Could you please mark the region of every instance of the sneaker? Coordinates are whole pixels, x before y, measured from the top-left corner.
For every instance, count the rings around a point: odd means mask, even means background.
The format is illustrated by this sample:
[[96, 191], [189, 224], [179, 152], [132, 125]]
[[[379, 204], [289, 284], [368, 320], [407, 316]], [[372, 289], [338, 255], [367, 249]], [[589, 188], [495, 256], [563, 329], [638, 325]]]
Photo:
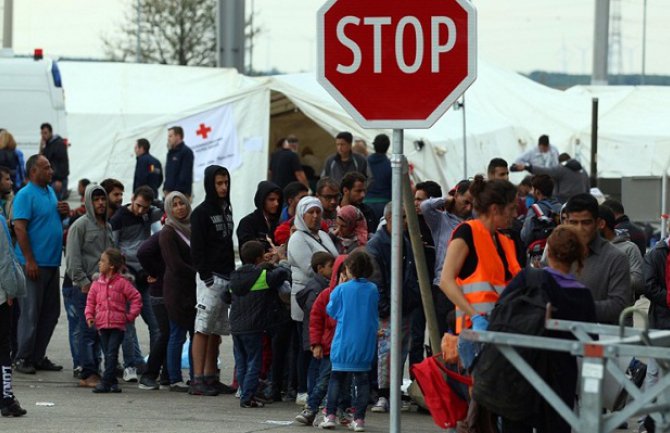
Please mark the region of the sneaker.
[[106, 385], [101, 382], [100, 382], [93, 388], [92, 392], [95, 393], [110, 393], [111, 391], [111, 386]]
[[349, 429], [354, 431], [355, 432], [365, 432], [365, 429], [364, 420], [360, 419], [359, 420], [355, 420], [350, 423], [348, 427]]
[[338, 411], [338, 419], [340, 424], [344, 426], [348, 426], [353, 422], [354, 418], [352, 411], [348, 409], [344, 411]]
[[101, 377], [96, 374], [92, 374], [90, 375], [84, 379], [80, 379], [79, 383], [79, 387], [94, 388], [100, 383]]
[[156, 380], [149, 376], [145, 374], [141, 376], [138, 384], [138, 388], [142, 390], [157, 390], [159, 389], [159, 385], [156, 381]]
[[297, 395], [295, 401], [296, 404], [300, 406], [304, 406], [307, 404], [308, 394], [306, 393], [300, 393], [298, 394]]
[[264, 404], [265, 405], [272, 404], [274, 400], [270, 397], [266, 396], [261, 392], [257, 392], [253, 398], [255, 400]]
[[63, 366], [55, 364], [47, 357], [45, 356], [42, 360], [36, 363], [34, 367], [36, 370], [49, 371], [61, 371], [63, 368]]
[[128, 367], [124, 369], [123, 376], [123, 380], [126, 382], [136, 382], [138, 381], [137, 370], [135, 367]]
[[203, 396], [216, 396], [220, 393], [212, 386], [210, 386], [203, 382], [198, 381], [194, 381], [188, 388], [188, 392], [190, 395]]
[[220, 394], [227, 395], [234, 394], [237, 390], [233, 388], [232, 387], [225, 384], [218, 380], [216, 380], [210, 383], [207, 383], [207, 386], [209, 386], [213, 388]]
[[235, 394], [235, 398], [240, 399], [241, 397], [241, 390], [242, 389], [238, 388]]
[[165, 389], [169, 389], [170, 383], [169, 379], [161, 377], [160, 382], [160, 388], [161, 390]]
[[295, 417], [295, 420], [299, 423], [307, 425], [312, 425], [316, 417], [316, 413], [310, 409], [306, 408], [300, 414]]
[[189, 386], [187, 385], [182, 381], [181, 381], [171, 384], [170, 385], [170, 389], [169, 387], [170, 392], [179, 392], [184, 393], [189, 392]]
[[410, 400], [401, 400], [401, 406], [400, 410], [403, 412], [407, 412], [411, 411], [412, 403], [412, 401]]
[[252, 398], [251, 400], [245, 402], [243, 401], [240, 402], [240, 407], [243, 408], [263, 408], [264, 404]]
[[379, 413], [387, 413], [389, 410], [389, 403], [386, 397], [379, 397], [378, 401], [375, 404], [371, 409], [372, 412]]
[[326, 417], [325, 417], [323, 421], [319, 424], [319, 428], [324, 429], [334, 429], [337, 425], [336, 421], [336, 417], [334, 415], [330, 415]]
[[36, 369], [34, 365], [28, 360], [24, 359], [19, 359], [15, 362], [14, 366], [14, 370], [21, 373], [26, 374], [34, 374], [36, 373]]
[[0, 412], [3, 417], [19, 417], [24, 415], [28, 412], [21, 407], [18, 400], [14, 399], [10, 405], [0, 408]]
[[73, 378], [78, 379], [80, 379], [80, 376], [83, 370], [82, 367], [79, 366], [73, 369]]
[[122, 391], [118, 384], [112, 384], [110, 387], [110, 392], [113, 393], [121, 393]]

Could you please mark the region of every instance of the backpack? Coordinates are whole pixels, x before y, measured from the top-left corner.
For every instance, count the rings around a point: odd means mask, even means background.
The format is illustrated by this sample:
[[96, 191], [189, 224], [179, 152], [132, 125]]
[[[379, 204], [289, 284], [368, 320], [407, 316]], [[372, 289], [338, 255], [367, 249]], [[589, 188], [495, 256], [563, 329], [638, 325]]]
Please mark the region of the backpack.
[[[493, 344], [486, 344], [476, 360], [473, 369], [474, 386], [472, 392], [473, 399], [490, 411], [496, 414], [512, 420], [523, 420], [539, 409], [542, 400], [533, 387], [511, 363], [503, 356]], [[549, 297], [542, 287], [545, 270], [526, 267], [525, 272], [526, 286], [504, 293], [490, 314], [488, 331], [540, 336], [545, 333], [546, 310]], [[534, 349], [516, 348], [517, 353], [542, 376], [547, 364], [548, 357], [547, 352]]]
[[547, 239], [553, 231], [560, 223], [560, 215], [549, 207], [549, 211], [545, 213], [539, 203], [535, 203], [530, 208], [534, 213], [531, 223], [532, 225], [531, 232], [526, 251], [527, 255], [527, 262], [536, 268], [540, 267], [539, 262], [545, 250]]

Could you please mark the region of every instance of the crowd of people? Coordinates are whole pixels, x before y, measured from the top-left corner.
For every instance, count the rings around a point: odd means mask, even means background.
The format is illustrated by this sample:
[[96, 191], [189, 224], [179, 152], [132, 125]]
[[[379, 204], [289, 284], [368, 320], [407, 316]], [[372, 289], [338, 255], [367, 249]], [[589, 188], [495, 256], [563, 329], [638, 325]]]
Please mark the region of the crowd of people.
[[[0, 357], [3, 385], [2, 416], [25, 414], [11, 392], [11, 371], [32, 375], [38, 370], [62, 370], [45, 355], [59, 316], [61, 288], [67, 318], [73, 373], [80, 386], [97, 393], [120, 392], [117, 376], [148, 391], [162, 388], [202, 396], [237, 393], [242, 408], [257, 408], [273, 402], [292, 400], [304, 407], [295, 422], [329, 429], [344, 423], [356, 431], [365, 431], [365, 411], [388, 412], [390, 399], [392, 230], [403, 230], [401, 357], [416, 365], [425, 357], [426, 324], [408, 227], [392, 228], [390, 141], [383, 133], [374, 138], [371, 156], [354, 150], [352, 133], [342, 132], [335, 137], [336, 152], [324, 161], [320, 178], [300, 161], [297, 136], [280, 140], [270, 160], [268, 179], [259, 183], [254, 197], [255, 211], [233, 224], [232, 177], [226, 168], [213, 164], [204, 170], [205, 199], [192, 209], [193, 157], [178, 126], [169, 129], [166, 167], [150, 153], [150, 143], [144, 138], [136, 141], [137, 164], [130, 203], [123, 204], [124, 185], [117, 179], [78, 182], [82, 206], [71, 210], [66, 202], [68, 170], [66, 144], [44, 124], [42, 152], [27, 159], [24, 170], [10, 144], [0, 147], [0, 165], [3, 225], [0, 279]], [[503, 158], [493, 158], [484, 174], [460, 181], [445, 193], [439, 184], [429, 180], [412, 185], [440, 334], [471, 328], [484, 331], [497, 300], [525, 285], [523, 267], [544, 267], [555, 291], [565, 287], [579, 294], [583, 314], [576, 318], [569, 299], [556, 295], [558, 316], [615, 324], [621, 311], [644, 293], [651, 299], [653, 325], [663, 326], [670, 315], [665, 294], [665, 240], [647, 255], [644, 233], [627, 219], [622, 204], [612, 199], [601, 204], [588, 193], [588, 177], [577, 161], [551, 147], [548, 136], [541, 136], [536, 147], [509, 166]], [[221, 338], [232, 334], [236, 375], [230, 382], [220, 377], [218, 363]], [[543, 416], [503, 423], [503, 432], [528, 431], [556, 415], [547, 406]], [[150, 347], [142, 349], [134, 326], [139, 316], [149, 329]], [[533, 173], [517, 187], [509, 181], [509, 169]], [[188, 336], [188, 376], [182, 376], [182, 352]], [[575, 386], [566, 386], [560, 394], [572, 407]], [[61, 287], [60, 268], [64, 247], [65, 277]], [[11, 135], [3, 130], [0, 141], [11, 143]], [[556, 360], [576, 367], [574, 358]], [[463, 365], [470, 364], [469, 353], [462, 353]], [[570, 431], [557, 422], [555, 431]], [[237, 267], [235, 245], [242, 265]]]

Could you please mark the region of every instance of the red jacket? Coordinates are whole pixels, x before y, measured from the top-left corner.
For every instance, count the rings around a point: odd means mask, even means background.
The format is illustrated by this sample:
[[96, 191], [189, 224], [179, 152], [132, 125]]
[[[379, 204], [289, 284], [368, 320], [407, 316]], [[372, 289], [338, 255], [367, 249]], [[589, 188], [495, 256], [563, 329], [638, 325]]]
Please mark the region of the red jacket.
[[326, 314], [326, 310], [332, 290], [329, 288], [322, 291], [317, 297], [313, 305], [310, 315], [310, 346], [321, 345], [324, 356], [329, 356], [330, 350], [336, 327], [336, 321]]
[[[85, 315], [87, 322], [93, 318], [95, 322], [96, 329], [119, 329], [125, 331], [126, 324], [134, 321], [141, 311], [142, 305], [141, 295], [127, 279], [118, 274], [114, 274], [109, 280], [103, 275], [93, 282], [87, 297], [87, 301], [85, 311]], [[130, 311], [126, 312], [126, 304], [130, 302]]]
[[331, 279], [330, 286], [322, 291], [317, 297], [312, 307], [309, 322], [310, 346], [321, 345], [324, 356], [329, 356], [337, 322], [326, 313], [326, 307], [329, 302], [331, 293], [337, 285], [339, 281], [340, 268], [342, 268], [347, 255], [340, 255], [335, 259]]

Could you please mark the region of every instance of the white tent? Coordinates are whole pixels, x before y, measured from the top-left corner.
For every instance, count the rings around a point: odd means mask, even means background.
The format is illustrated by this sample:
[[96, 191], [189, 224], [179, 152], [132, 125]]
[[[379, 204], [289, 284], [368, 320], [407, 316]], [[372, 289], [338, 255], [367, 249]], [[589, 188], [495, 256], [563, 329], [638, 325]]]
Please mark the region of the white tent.
[[[268, 153], [269, 107], [269, 91], [265, 80], [245, 77], [230, 69], [225, 69], [117, 63], [60, 62], [66, 92], [66, 105], [71, 146], [70, 151], [71, 173], [78, 178], [86, 177], [96, 182], [110, 176], [121, 180], [126, 187], [126, 200], [130, 195], [135, 165], [133, 147], [136, 139], [143, 137], [151, 141], [151, 153], [164, 162], [167, 151], [167, 128], [185, 117], [227, 104], [232, 105], [242, 163], [238, 169], [231, 172], [231, 199], [235, 206], [236, 221], [254, 209], [253, 196], [257, 183], [266, 177], [265, 167], [259, 169], [258, 161], [266, 161]], [[204, 197], [203, 185], [197, 182], [194, 186], [194, 204], [199, 203]]]

